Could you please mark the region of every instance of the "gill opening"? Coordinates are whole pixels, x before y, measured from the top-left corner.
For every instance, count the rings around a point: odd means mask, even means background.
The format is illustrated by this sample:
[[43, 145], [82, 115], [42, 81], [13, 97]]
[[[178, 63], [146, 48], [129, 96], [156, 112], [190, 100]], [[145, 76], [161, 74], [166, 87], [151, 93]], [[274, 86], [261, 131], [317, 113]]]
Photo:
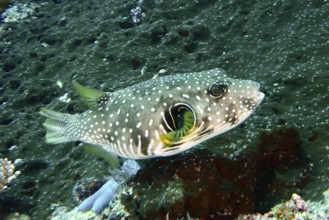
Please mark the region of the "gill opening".
[[164, 113], [162, 120], [162, 124], [166, 132], [160, 136], [160, 140], [164, 143], [164, 145], [168, 147], [181, 144], [183, 139], [184, 139], [195, 129], [196, 123], [196, 116], [195, 112], [192, 107], [185, 103], [177, 103], [169, 107]]

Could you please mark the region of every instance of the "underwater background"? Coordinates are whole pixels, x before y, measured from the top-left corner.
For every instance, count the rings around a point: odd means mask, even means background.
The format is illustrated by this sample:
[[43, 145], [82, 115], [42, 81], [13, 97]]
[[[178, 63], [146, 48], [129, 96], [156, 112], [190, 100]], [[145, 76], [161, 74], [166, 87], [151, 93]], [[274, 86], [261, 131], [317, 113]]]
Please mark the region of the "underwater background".
[[[7, 158], [13, 162], [20, 173], [0, 194], [0, 220], [10, 213], [22, 213], [34, 219], [50, 219], [57, 204], [70, 210], [77, 206], [72, 191], [76, 183], [83, 178], [95, 178], [101, 180], [111, 175], [108, 162], [86, 151], [75, 143], [51, 145], [45, 143], [45, 130], [42, 126], [44, 119], [39, 114], [40, 108], [44, 107], [70, 113], [84, 112], [86, 108], [73, 89], [71, 82], [73, 78], [89, 87], [111, 92], [151, 78], [160, 72], [160, 75], [208, 70], [215, 68], [224, 68], [230, 78], [249, 79], [260, 83], [265, 99], [250, 118], [237, 128], [208, 141], [184, 153], [172, 157], [142, 161], [143, 167], [127, 185], [128, 191], [120, 199], [128, 219], [156, 219], [213, 218], [231, 219], [243, 214], [266, 213], [276, 204], [289, 200], [294, 192], [307, 201], [323, 201], [323, 192], [329, 188], [329, 19], [329, 2], [325, 0], [276, 0], [272, 1], [218, 0], [145, 0], [141, 8], [140, 21], [136, 21], [130, 11], [138, 6], [137, 1], [74, 0], [30, 1], [26, 0], [0, 1], [1, 14], [0, 35], [0, 158]], [[123, 217], [119, 212], [117, 218]]]

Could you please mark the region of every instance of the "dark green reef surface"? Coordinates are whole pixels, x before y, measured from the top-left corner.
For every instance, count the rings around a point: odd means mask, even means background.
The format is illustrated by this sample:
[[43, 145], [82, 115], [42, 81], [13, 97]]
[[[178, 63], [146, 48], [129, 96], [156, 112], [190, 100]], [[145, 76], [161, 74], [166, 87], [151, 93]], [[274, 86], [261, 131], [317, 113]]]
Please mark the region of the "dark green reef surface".
[[[141, 169], [134, 181], [144, 184], [165, 184], [177, 174], [190, 194], [182, 199], [190, 205], [170, 207], [170, 202], [164, 207], [159, 207], [161, 214], [138, 206], [155, 194], [145, 191], [145, 187], [135, 188], [142, 196], [129, 204], [129, 211], [142, 212], [137, 215], [141, 218], [162, 218], [168, 209], [180, 217], [179, 210], [191, 213], [196, 217], [203, 217], [226, 209], [219, 197], [213, 198], [214, 193], [208, 187], [201, 196], [188, 180], [197, 178], [191, 172], [198, 168], [191, 165], [179, 167], [186, 161], [207, 161], [211, 157], [215, 164], [208, 163], [198, 166], [218, 173], [225, 182], [218, 183], [222, 191], [244, 192], [247, 198], [244, 204], [240, 195], [225, 194], [232, 199], [229, 204], [233, 207], [239, 200], [239, 207], [232, 210], [234, 216], [240, 213], [265, 211], [277, 203], [290, 198], [292, 193], [297, 193], [305, 199], [320, 200], [322, 192], [329, 187], [329, 108], [329, 2], [324, 0], [275, 0], [271, 1], [243, 0], [172, 0], [145, 0], [143, 10], [145, 16], [140, 24], [133, 23], [129, 11], [136, 6], [136, 1], [113, 0], [39, 1], [16, 0], [11, 5], [32, 2], [37, 4], [32, 14], [21, 20], [0, 24], [0, 158], [22, 159], [15, 167], [22, 172], [10, 187], [0, 194], [0, 218], [11, 212], [25, 213], [35, 219], [48, 219], [52, 212], [51, 204], [56, 203], [72, 208], [76, 205], [72, 196], [73, 185], [84, 176], [100, 178], [109, 175], [108, 165], [104, 160], [86, 152], [76, 143], [50, 145], [45, 143], [45, 130], [42, 126], [44, 119], [38, 113], [41, 107], [72, 113], [83, 112], [86, 108], [73, 90], [72, 78], [87, 86], [108, 91], [124, 88], [151, 78], [161, 70], [166, 70], [165, 74], [198, 71], [223, 67], [231, 78], [250, 79], [260, 83], [266, 97], [254, 114], [242, 125], [185, 153], [169, 158], [145, 161], [149, 171]], [[72, 101], [68, 103], [58, 101], [66, 92]], [[242, 182], [237, 182], [234, 175], [246, 175]], [[206, 186], [208, 175], [200, 175], [204, 182], [202, 186]], [[212, 208], [212, 199], [219, 205]], [[63, 84], [62, 88], [57, 84], [58, 80]]]

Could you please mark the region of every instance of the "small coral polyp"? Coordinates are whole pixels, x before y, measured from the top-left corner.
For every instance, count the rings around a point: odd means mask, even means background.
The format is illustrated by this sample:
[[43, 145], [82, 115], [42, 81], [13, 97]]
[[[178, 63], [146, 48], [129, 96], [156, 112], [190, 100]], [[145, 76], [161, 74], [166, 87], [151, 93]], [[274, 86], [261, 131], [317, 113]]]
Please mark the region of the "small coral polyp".
[[15, 166], [11, 161], [6, 158], [0, 158], [0, 193], [5, 190], [8, 186], [20, 173], [20, 171], [15, 171]]

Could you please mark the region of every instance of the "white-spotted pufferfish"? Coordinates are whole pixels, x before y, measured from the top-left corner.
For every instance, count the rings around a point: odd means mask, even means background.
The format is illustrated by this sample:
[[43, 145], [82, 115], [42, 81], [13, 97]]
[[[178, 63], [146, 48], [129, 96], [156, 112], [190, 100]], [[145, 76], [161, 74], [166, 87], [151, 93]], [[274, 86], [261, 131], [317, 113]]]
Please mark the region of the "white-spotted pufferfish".
[[74, 141], [80, 141], [92, 144], [99, 145], [110, 154], [114, 154], [124, 158], [139, 159], [174, 155], [186, 150], [208, 139], [234, 128], [248, 118], [264, 98], [264, 94], [259, 91], [259, 83], [249, 80], [234, 79], [227, 77], [223, 69], [214, 69], [207, 71], [170, 75], [159, 77], [113, 92], [104, 92], [90, 89], [73, 82], [77, 91], [91, 109], [81, 114], [65, 114], [46, 109], [42, 109], [40, 113], [48, 119], [43, 124], [47, 131], [46, 138], [47, 143], [60, 143]]

